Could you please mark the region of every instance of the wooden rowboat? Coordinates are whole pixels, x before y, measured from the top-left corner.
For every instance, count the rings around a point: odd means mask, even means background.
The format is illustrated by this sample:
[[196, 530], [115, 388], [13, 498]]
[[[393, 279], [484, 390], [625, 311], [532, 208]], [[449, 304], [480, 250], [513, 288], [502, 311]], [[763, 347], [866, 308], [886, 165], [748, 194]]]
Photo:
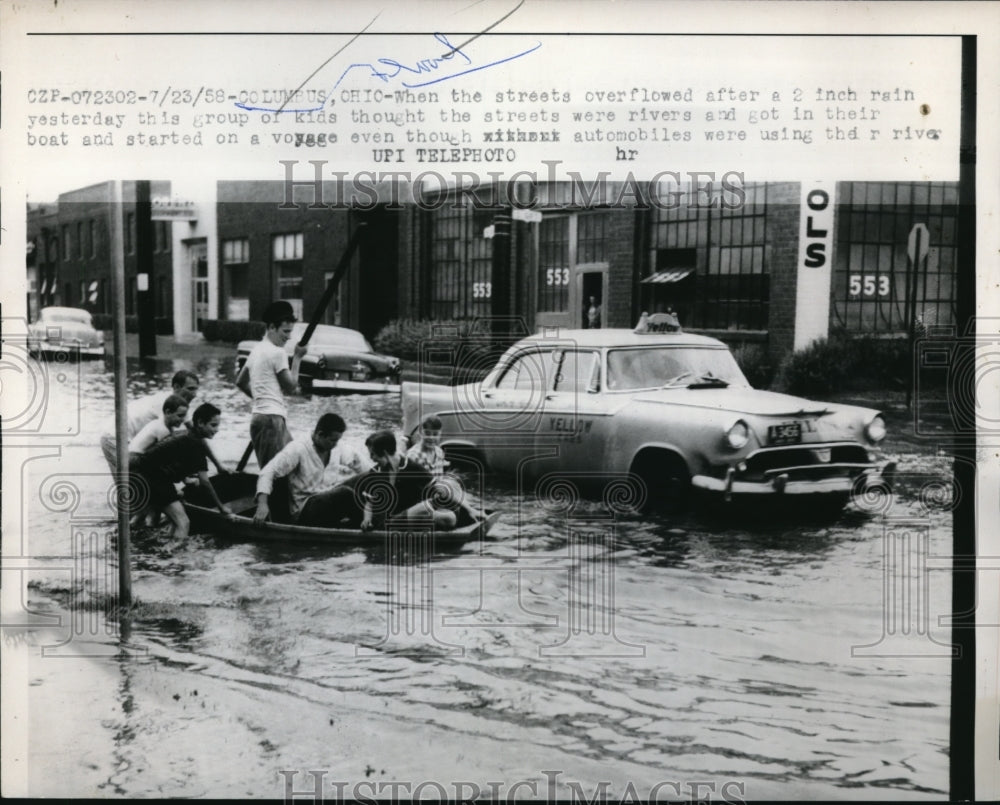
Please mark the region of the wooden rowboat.
[[183, 500], [184, 507], [191, 521], [191, 533], [207, 533], [243, 541], [334, 543], [340, 545], [365, 545], [380, 544], [388, 534], [413, 534], [432, 540], [435, 545], [454, 545], [475, 540], [487, 535], [499, 517], [499, 512], [486, 510], [484, 519], [460, 523], [456, 528], [449, 530], [434, 529], [430, 523], [388, 521], [384, 527], [369, 531], [346, 528], [324, 528], [269, 521], [258, 525], [253, 520], [257, 476], [249, 473], [231, 473], [213, 476], [211, 480], [220, 499], [231, 508], [235, 516], [230, 517], [217, 510], [206, 491], [197, 485], [186, 487]]

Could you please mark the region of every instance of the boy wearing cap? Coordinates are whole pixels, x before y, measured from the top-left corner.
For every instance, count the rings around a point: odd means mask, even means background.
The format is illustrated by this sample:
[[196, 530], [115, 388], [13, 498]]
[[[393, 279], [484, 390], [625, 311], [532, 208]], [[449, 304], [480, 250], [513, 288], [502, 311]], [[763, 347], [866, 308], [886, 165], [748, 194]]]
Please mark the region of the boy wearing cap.
[[275, 301], [266, 308], [263, 316], [267, 329], [263, 338], [251, 351], [236, 380], [237, 387], [253, 400], [250, 428], [250, 436], [258, 464], [262, 468], [292, 440], [285, 421], [287, 412], [283, 394], [296, 392], [301, 359], [306, 353], [306, 347], [296, 346], [290, 368], [284, 347], [290, 337], [296, 318], [291, 305], [285, 301]]

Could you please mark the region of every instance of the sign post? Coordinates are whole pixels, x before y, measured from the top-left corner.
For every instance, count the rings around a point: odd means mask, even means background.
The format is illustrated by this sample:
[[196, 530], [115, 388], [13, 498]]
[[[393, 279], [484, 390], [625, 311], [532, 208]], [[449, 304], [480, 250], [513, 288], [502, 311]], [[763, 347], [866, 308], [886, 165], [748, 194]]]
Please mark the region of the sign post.
[[795, 322], [792, 346], [794, 350], [804, 349], [816, 340], [827, 338], [829, 333], [830, 290], [832, 279], [832, 247], [833, 243], [835, 184], [828, 181], [802, 182], [798, 257], [795, 290]]
[[154, 239], [152, 217], [151, 182], [147, 180], [136, 181], [136, 205], [137, 301], [139, 353], [140, 357], [155, 356], [157, 352], [155, 329], [155, 310], [151, 285], [149, 281], [153, 268]]
[[906, 322], [907, 326], [911, 373], [910, 381], [907, 387], [906, 400], [907, 409], [911, 406], [913, 386], [916, 380], [913, 356], [915, 347], [916, 319], [916, 301], [918, 284], [922, 269], [926, 277], [926, 262], [929, 249], [929, 231], [924, 223], [916, 223], [909, 232], [907, 252], [908, 262], [906, 284]]
[[110, 235], [113, 285], [113, 314], [116, 444], [116, 467], [118, 535], [118, 602], [120, 619], [127, 618], [132, 601], [130, 566], [130, 511], [131, 491], [129, 487], [127, 392], [125, 309], [125, 282], [123, 228], [124, 223], [122, 189], [120, 180], [112, 183], [111, 225]]

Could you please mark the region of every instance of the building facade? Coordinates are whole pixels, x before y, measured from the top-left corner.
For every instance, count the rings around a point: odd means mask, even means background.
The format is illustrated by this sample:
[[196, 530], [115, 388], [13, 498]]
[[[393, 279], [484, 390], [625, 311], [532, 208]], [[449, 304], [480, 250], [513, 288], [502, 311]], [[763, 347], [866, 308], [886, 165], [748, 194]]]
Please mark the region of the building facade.
[[368, 231], [324, 314], [323, 322], [358, 329], [371, 338], [389, 321], [397, 317], [401, 266], [399, 249], [412, 209], [389, 209], [383, 204], [366, 210], [285, 204], [283, 182], [219, 182], [217, 216], [219, 252], [219, 303], [214, 315], [223, 320], [259, 320], [266, 305], [278, 298], [289, 302], [300, 319], [309, 319], [350, 242], [352, 234], [363, 223]]
[[[775, 365], [789, 351], [832, 331], [899, 338], [915, 328], [954, 324], [956, 301], [958, 183], [893, 183], [843, 182], [827, 185], [773, 182], [714, 188], [678, 186], [652, 203], [651, 191], [610, 182], [596, 189], [569, 182], [516, 186], [508, 261], [499, 266], [494, 259], [495, 218], [501, 209], [488, 194], [448, 191], [384, 203], [366, 194], [361, 207], [339, 197], [337, 206], [325, 203], [344, 188], [300, 182], [293, 204], [282, 181], [212, 181], [197, 189], [172, 188], [175, 194], [198, 196], [197, 211], [178, 219], [156, 220], [152, 281], [157, 318], [170, 321], [175, 333], [197, 332], [203, 319], [258, 320], [271, 300], [287, 299], [301, 318], [308, 319], [360, 223], [368, 231], [322, 320], [360, 330], [371, 339], [391, 319], [476, 319], [499, 311], [522, 318], [531, 332], [541, 327], [632, 327], [643, 311], [676, 310], [685, 329], [712, 334], [731, 343], [759, 343]], [[110, 313], [110, 182], [61, 194], [58, 203], [29, 209], [29, 310], [55, 303]], [[136, 310], [135, 182], [123, 184], [128, 311]], [[171, 183], [153, 182], [153, 196], [171, 198]]]
[[[55, 203], [29, 207], [27, 215], [27, 230], [29, 247], [29, 314], [33, 318], [41, 307], [55, 305], [84, 308], [94, 314], [111, 314], [112, 260], [113, 186], [110, 181], [62, 193]], [[173, 255], [171, 226], [168, 222], [153, 222], [153, 262], [148, 272], [156, 319], [162, 320], [161, 331], [170, 331], [173, 314]], [[126, 315], [137, 315], [140, 266], [137, 253], [136, 182], [122, 182], [122, 225], [126, 286]], [[152, 193], [169, 193], [169, 182], [153, 182]], [[35, 286], [31, 284], [32, 254], [34, 258]]]

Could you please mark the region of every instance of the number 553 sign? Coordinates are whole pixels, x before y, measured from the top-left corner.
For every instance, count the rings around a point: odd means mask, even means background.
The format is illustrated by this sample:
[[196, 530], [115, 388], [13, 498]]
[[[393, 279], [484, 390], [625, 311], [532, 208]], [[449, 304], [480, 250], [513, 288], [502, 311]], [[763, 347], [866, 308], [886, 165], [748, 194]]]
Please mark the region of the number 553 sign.
[[888, 296], [890, 292], [890, 279], [889, 275], [853, 274], [849, 276], [849, 295], [853, 297], [862, 296], [870, 297], [877, 296]]

